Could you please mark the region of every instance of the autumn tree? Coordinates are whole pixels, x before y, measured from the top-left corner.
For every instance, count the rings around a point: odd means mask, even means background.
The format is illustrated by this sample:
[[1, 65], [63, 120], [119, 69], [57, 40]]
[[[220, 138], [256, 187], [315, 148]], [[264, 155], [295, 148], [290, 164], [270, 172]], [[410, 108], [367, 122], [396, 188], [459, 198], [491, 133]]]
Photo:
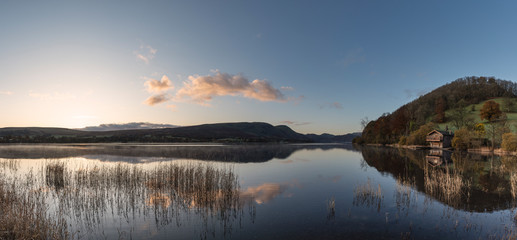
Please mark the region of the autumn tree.
[[502, 114], [502, 112], [498, 103], [492, 100], [491, 100], [484, 103], [480, 111], [480, 114], [481, 120], [485, 120], [485, 119], [490, 122], [497, 120]]
[[487, 120], [490, 126], [487, 130], [488, 134], [491, 138], [492, 151], [495, 147], [496, 140], [498, 140], [501, 135], [509, 130], [506, 124], [506, 115], [502, 113], [500, 109], [500, 105], [496, 102], [492, 100], [485, 102], [482, 107], [480, 111], [480, 116], [482, 120]]
[[466, 128], [461, 128], [454, 133], [454, 136], [452, 140], [452, 146], [456, 149], [462, 150], [466, 150], [471, 147], [471, 132]]
[[481, 147], [484, 141], [486, 133], [485, 126], [483, 123], [479, 123], [474, 126], [474, 129], [472, 143], [472, 147]]
[[477, 138], [482, 138], [484, 137], [486, 133], [485, 129], [485, 125], [483, 123], [479, 123], [475, 125], [474, 130], [475, 133]]

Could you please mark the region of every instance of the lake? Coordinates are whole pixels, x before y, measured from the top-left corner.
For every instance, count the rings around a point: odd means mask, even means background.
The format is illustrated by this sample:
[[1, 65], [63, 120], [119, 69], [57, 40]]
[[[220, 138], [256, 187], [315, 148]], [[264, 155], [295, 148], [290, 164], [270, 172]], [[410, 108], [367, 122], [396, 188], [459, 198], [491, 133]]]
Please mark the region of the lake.
[[[0, 145], [0, 186], [41, 208], [39, 217], [56, 222], [54, 226], [63, 237], [87, 239], [113, 238], [132, 239], [411, 239], [512, 239], [516, 237], [517, 158], [450, 152], [400, 149], [379, 147], [355, 147], [349, 144], [324, 145], [320, 144], [222, 145], [215, 144], [162, 145], [128, 144], [79, 144], [75, 145]], [[9, 233], [0, 227], [0, 235]]]

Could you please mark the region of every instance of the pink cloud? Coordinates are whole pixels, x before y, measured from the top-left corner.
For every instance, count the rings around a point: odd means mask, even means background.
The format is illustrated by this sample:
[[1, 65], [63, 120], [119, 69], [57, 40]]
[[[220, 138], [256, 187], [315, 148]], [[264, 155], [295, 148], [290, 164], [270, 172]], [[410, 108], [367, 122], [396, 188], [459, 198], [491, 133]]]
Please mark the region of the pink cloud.
[[176, 96], [180, 99], [190, 98], [192, 100], [200, 104], [206, 104], [217, 96], [235, 96], [240, 95], [244, 97], [261, 101], [277, 101], [282, 102], [286, 101], [284, 95], [277, 89], [270, 85], [270, 83], [265, 80], [256, 79], [250, 82], [246, 77], [239, 75], [233, 75], [226, 73], [215, 72], [215, 75], [201, 76], [189, 76], [188, 81], [184, 82], [183, 87], [179, 89]]
[[151, 106], [165, 102], [169, 100], [171, 98], [166, 94], [160, 94], [156, 95], [153, 95], [146, 99], [144, 103], [150, 106]]
[[169, 79], [166, 75], [163, 75], [160, 81], [155, 79], [151, 79], [147, 80], [144, 84], [144, 86], [146, 86], [148, 92], [153, 93], [158, 93], [169, 90], [169, 89], [173, 89], [173, 85]]

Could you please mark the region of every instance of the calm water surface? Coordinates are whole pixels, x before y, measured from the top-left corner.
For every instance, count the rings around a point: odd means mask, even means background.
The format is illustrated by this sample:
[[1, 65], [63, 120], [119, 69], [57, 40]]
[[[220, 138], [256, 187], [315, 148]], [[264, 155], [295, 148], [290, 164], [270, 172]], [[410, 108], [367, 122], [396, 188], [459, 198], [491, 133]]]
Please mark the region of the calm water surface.
[[40, 194], [49, 207], [48, 216], [64, 218], [74, 238], [91, 239], [105, 238], [194, 239], [451, 239], [498, 239], [517, 236], [515, 197], [517, 189], [517, 159], [460, 153], [401, 150], [389, 148], [367, 147], [356, 149], [350, 145], [131, 145], [20, 145], [0, 146], [0, 171], [3, 181], [14, 183], [22, 191]]

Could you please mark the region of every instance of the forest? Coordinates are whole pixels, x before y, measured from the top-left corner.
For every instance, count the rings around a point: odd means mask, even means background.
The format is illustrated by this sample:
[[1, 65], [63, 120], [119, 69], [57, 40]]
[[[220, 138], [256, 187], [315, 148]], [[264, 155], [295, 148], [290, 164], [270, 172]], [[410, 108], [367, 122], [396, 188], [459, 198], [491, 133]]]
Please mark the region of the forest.
[[[393, 112], [384, 114], [374, 121], [362, 121], [363, 129], [362, 136], [353, 140], [357, 143], [378, 144], [392, 144], [396, 143], [407, 144], [423, 144], [421, 138], [415, 136], [425, 134], [431, 129], [442, 127], [452, 130], [467, 129], [472, 133], [476, 132], [476, 127], [480, 128], [480, 122], [481, 116], [473, 118], [471, 112], [478, 110], [475, 105], [488, 100], [502, 98], [501, 108], [507, 112], [513, 111], [517, 94], [517, 83], [492, 77], [478, 77], [472, 76], [458, 79], [440, 87], [402, 106]], [[494, 131], [497, 122], [502, 122], [497, 119], [486, 119]], [[500, 117], [506, 117], [505, 113]], [[479, 128], [477, 132], [482, 132]]]

